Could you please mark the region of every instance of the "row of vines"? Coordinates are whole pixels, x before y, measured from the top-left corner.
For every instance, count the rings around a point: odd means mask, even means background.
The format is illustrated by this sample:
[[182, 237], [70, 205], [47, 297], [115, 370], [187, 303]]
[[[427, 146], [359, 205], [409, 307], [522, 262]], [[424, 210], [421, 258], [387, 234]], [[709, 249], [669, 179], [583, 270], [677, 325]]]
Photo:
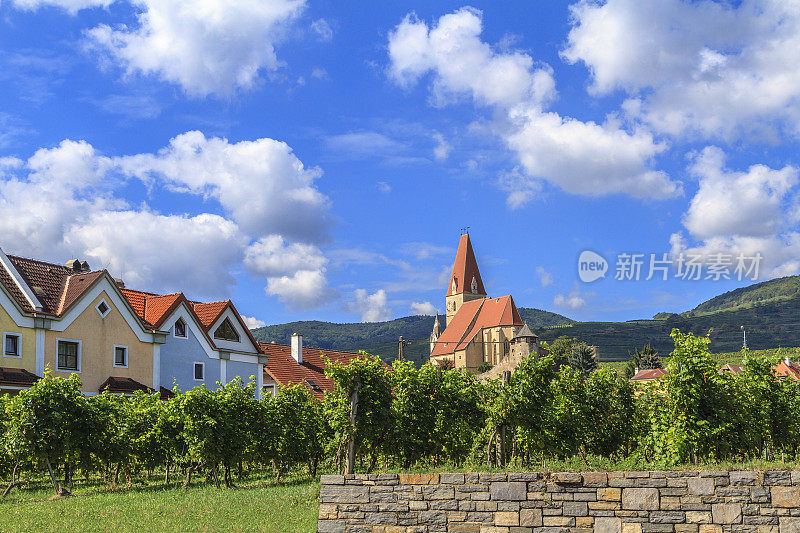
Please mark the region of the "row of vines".
[[178, 482], [186, 486], [200, 473], [218, 485], [231, 486], [252, 468], [267, 468], [277, 477], [294, 468], [306, 468], [312, 477], [320, 469], [346, 471], [465, 464], [534, 468], [549, 459], [597, 456], [620, 460], [628, 457], [666, 466], [688, 462], [796, 459], [800, 445], [800, 388], [795, 381], [775, 379], [772, 358], [744, 356], [744, 371], [736, 376], [719, 373], [707, 349], [708, 338], [672, 331], [675, 346], [667, 365], [668, 374], [658, 382], [636, 389], [630, 381], [610, 370], [582, 372], [547, 357], [526, 359], [511, 376], [482, 384], [468, 373], [427, 364], [418, 369], [408, 362], [396, 361], [391, 368], [366, 353], [347, 365], [328, 364], [327, 375], [336, 382], [336, 390], [318, 402], [304, 386], [284, 388], [277, 394], [257, 401], [254, 385], [235, 381], [212, 391], [203, 387], [181, 392], [166, 401], [140, 392], [133, 397], [81, 395], [79, 378], [62, 379], [48, 376], [17, 396], [0, 396], [0, 425], [3, 429], [0, 474], [10, 481], [6, 492], [30, 476], [45, 476], [58, 494], [67, 492], [76, 476], [99, 477], [111, 484], [158, 472], [167, 484]]

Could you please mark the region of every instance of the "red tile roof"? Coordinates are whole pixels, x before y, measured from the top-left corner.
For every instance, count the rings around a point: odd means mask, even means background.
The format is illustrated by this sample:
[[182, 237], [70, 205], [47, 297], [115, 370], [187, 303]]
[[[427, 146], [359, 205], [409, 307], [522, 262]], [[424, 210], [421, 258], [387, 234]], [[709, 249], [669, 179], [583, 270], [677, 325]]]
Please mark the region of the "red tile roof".
[[72, 275], [66, 278], [61, 301], [58, 310], [57, 315], [61, 315], [67, 311], [78, 299], [78, 298], [107, 272], [103, 270]]
[[129, 289], [125, 288], [120, 290], [136, 313], [141, 319], [157, 328], [161, 327], [164, 321], [179, 304], [181, 301], [186, 300], [185, 296], [181, 293], [162, 295]]
[[662, 377], [667, 374], [666, 370], [660, 368], [658, 369], [645, 369], [641, 370], [632, 377], [631, 380], [636, 381], [643, 381], [656, 379]]
[[430, 357], [452, 354], [456, 351], [465, 349], [466, 347], [482, 329], [503, 326], [523, 326], [524, 324], [514, 303], [512, 297], [510, 295], [496, 298], [484, 298], [463, 303], [444, 331], [439, 337]]
[[192, 302], [194, 310], [201, 324], [202, 324], [207, 332], [213, 324], [223, 312], [228, 305], [232, 305], [230, 301], [220, 301], [207, 303], [199, 302]]
[[[460, 239], [458, 249], [456, 255], [450, 280], [448, 284], [447, 291], [447, 295], [469, 293], [473, 292], [471, 287], [473, 278], [476, 282], [477, 294], [486, 295], [469, 236], [469, 234], [463, 234]], [[453, 292], [453, 283], [455, 280], [456, 290]]]
[[0, 367], [0, 386], [13, 387], [30, 387], [41, 378], [26, 370], [16, 368]]
[[[260, 352], [268, 356], [268, 361], [265, 367], [265, 373], [280, 385], [285, 386], [300, 384], [310, 389], [316, 398], [322, 399], [325, 393], [333, 391], [335, 386], [334, 381], [325, 376], [325, 359], [347, 365], [352, 359], [359, 357], [359, 353], [337, 351], [303, 347], [303, 363], [299, 365], [291, 355], [291, 346], [259, 342]], [[311, 383], [315, 384], [319, 390], [313, 390]]]
[[139, 390], [147, 393], [154, 392], [151, 388], [146, 386], [131, 378], [115, 377], [111, 376], [99, 387], [99, 392], [108, 392], [114, 394], [132, 394]]
[[0, 282], [12, 298], [20, 307], [24, 312], [32, 313], [34, 309], [29, 302], [22, 291], [14, 280], [10, 273], [4, 268], [0, 267]]
[[791, 361], [787, 358], [776, 365], [773, 368], [774, 373], [780, 377], [788, 377], [796, 381], [800, 381], [800, 365]]

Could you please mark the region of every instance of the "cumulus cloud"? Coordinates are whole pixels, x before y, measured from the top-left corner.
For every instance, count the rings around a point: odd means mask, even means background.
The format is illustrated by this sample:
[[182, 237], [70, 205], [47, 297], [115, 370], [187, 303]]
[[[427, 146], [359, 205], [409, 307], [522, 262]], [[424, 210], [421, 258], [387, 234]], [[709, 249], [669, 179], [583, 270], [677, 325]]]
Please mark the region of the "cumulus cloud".
[[553, 302], [556, 307], [567, 308], [573, 310], [578, 310], [586, 306], [586, 300], [580, 295], [578, 288], [574, 288], [567, 295], [557, 294], [554, 298]]
[[411, 311], [415, 315], [431, 316], [437, 314], [437, 309], [432, 303], [428, 301], [422, 302], [413, 302], [410, 307]]
[[519, 159], [522, 168], [500, 180], [500, 187], [508, 192], [508, 207], [517, 208], [531, 200], [540, 186], [540, 180], [545, 180], [571, 193], [594, 196], [621, 193], [637, 197], [664, 198], [678, 195], [681, 187], [662, 172], [652, 170], [653, 159], [667, 147], [641, 128], [628, 132], [613, 115], [602, 123], [584, 122], [547, 111], [547, 106], [556, 94], [552, 69], [523, 52], [500, 50], [481, 40], [482, 13], [469, 7], [442, 16], [431, 26], [412, 15], [407, 16], [389, 35], [390, 78], [403, 87], [410, 87], [428, 74], [431, 78], [431, 100], [434, 105], [444, 105], [463, 98], [469, 98], [478, 105], [489, 106], [499, 114], [493, 127]]
[[[306, 308], [324, 303], [332, 297], [325, 278], [327, 260], [318, 247], [301, 239], [320, 240], [327, 202], [313, 186], [312, 178], [286, 145], [267, 139], [232, 145], [221, 139], [207, 139], [196, 131], [175, 138], [168, 147], [158, 153], [108, 158], [84, 141], [64, 140], [55, 147], [39, 149], [26, 160], [8, 157], [0, 159], [0, 209], [15, 216], [0, 217], [0, 230], [5, 251], [61, 262], [70, 257], [86, 258], [94, 268], [107, 268], [130, 285], [157, 291], [183, 291], [202, 297], [224, 297], [235, 283], [232, 272], [244, 263], [251, 275], [266, 278], [267, 291], [294, 306]], [[224, 214], [199, 213], [194, 215], [155, 212], [145, 203], [135, 207], [113, 194], [116, 189], [138, 185], [154, 189], [165, 186], [180, 194], [191, 194], [219, 204]], [[281, 220], [281, 207], [259, 218], [249, 212], [268, 202], [256, 184], [269, 191], [271, 203], [294, 205], [298, 211], [288, 220]], [[237, 187], [262, 197], [244, 199]]]
[[[129, 72], [157, 76], [166, 81], [180, 85], [190, 94], [202, 96], [214, 93], [228, 94], [237, 89], [249, 89], [255, 85], [262, 73], [277, 70], [281, 64], [274, 50], [305, 6], [305, 0], [134, 0], [134, 4], [140, 9], [135, 27], [100, 25], [86, 32], [93, 46], [109, 55]], [[95, 3], [88, 0], [59, 0], [58, 3], [80, 4]]]
[[318, 242], [326, 238], [330, 222], [327, 212], [328, 199], [315, 188], [314, 181], [322, 175], [318, 168], [306, 168], [286, 143], [268, 138], [232, 143], [223, 138], [208, 138], [200, 131], [191, 131], [177, 136], [169, 141], [169, 145], [155, 154], [141, 154], [120, 158], [118, 164], [124, 173], [146, 180], [154, 177], [170, 185], [176, 190], [216, 199], [243, 229], [255, 235], [276, 233], [300, 240]]
[[745, 172], [727, 169], [724, 152], [717, 147], [707, 147], [702, 152], [695, 154], [689, 169], [691, 174], [698, 179], [699, 187], [684, 216], [683, 224], [692, 240], [681, 233], [674, 233], [670, 240], [673, 256], [682, 253], [710, 256], [721, 253], [735, 260], [741, 254], [750, 258], [760, 253], [763, 257], [759, 277], [796, 274], [800, 266], [800, 233], [796, 231], [797, 218], [798, 168], [790, 166], [775, 170], [760, 164], [750, 166]]
[[585, 64], [593, 77], [590, 91], [594, 94], [607, 94], [621, 88], [631, 96], [625, 107], [631, 116], [645, 121], [658, 131], [676, 136], [688, 133], [707, 138], [731, 139], [746, 134], [764, 135], [785, 129], [800, 134], [800, 71], [796, 68], [797, 51], [800, 47], [800, 13], [794, 3], [765, 0], [746, 0], [737, 4], [710, 1], [686, 2], [679, 0], [611, 0], [601, 3], [582, 0], [571, 7], [573, 24], [563, 56], [568, 62]]
[[266, 326], [266, 322], [254, 317], [251, 317], [242, 315], [242, 319], [243, 319], [247, 327], [252, 330], [260, 328]]
[[378, 322], [387, 320], [391, 318], [391, 310], [388, 305], [387, 300], [387, 294], [385, 290], [380, 289], [370, 295], [365, 289], [357, 289], [354, 293], [354, 300], [349, 303], [348, 307], [351, 312], [359, 314], [362, 322]]

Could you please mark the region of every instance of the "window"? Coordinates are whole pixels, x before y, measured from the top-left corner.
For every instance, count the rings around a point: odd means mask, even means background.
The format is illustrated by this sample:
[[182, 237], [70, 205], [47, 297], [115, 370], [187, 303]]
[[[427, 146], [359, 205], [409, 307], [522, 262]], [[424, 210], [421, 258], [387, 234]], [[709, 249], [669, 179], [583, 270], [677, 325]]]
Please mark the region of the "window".
[[477, 283], [475, 278], [473, 277], [471, 285], [471, 291], [473, 294], [477, 294], [478, 288]]
[[276, 389], [274, 384], [267, 384], [265, 385], [264, 385], [262, 390], [265, 395], [268, 394], [274, 396], [276, 393]]
[[96, 307], [97, 310], [101, 317], [101, 318], [105, 318], [110, 311], [110, 307], [108, 305], [105, 301], [106, 300], [101, 300]]
[[57, 347], [57, 370], [75, 371], [79, 371], [80, 363], [80, 341], [58, 340]]
[[128, 367], [128, 348], [125, 346], [114, 346], [114, 367]]
[[180, 317], [175, 323], [174, 328], [174, 336], [184, 338], [187, 336], [186, 331], [186, 325], [185, 321]]
[[217, 339], [226, 340], [235, 342], [239, 342], [239, 336], [230, 320], [227, 317], [223, 322], [217, 329], [214, 333], [214, 338]]
[[312, 380], [305, 380], [305, 382], [310, 389], [314, 391], [321, 391], [321, 388]]
[[194, 380], [199, 381], [200, 381], [204, 380], [204, 363], [194, 363]]
[[21, 357], [20, 348], [20, 335], [16, 334], [9, 333], [5, 333], [4, 336], [3, 346], [4, 352], [3, 351], [4, 356], [9, 357]]

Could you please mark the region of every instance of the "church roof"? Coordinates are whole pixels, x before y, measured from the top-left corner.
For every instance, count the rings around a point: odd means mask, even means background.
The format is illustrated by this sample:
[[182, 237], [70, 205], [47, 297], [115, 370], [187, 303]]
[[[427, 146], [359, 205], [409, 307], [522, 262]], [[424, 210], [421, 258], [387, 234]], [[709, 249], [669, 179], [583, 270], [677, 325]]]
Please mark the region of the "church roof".
[[[468, 293], [473, 293], [471, 286], [474, 277], [477, 287], [477, 294], [486, 295], [469, 236], [469, 234], [463, 234], [460, 239], [451, 277], [447, 289], [447, 294], [450, 295]], [[455, 280], [455, 291], [453, 291], [453, 283]]]
[[523, 326], [524, 324], [515, 305], [512, 296], [508, 295], [502, 297], [471, 300], [462, 304], [455, 316], [449, 322], [445, 330], [439, 338], [432, 352], [431, 357], [451, 354], [466, 347], [482, 329], [501, 326]]

